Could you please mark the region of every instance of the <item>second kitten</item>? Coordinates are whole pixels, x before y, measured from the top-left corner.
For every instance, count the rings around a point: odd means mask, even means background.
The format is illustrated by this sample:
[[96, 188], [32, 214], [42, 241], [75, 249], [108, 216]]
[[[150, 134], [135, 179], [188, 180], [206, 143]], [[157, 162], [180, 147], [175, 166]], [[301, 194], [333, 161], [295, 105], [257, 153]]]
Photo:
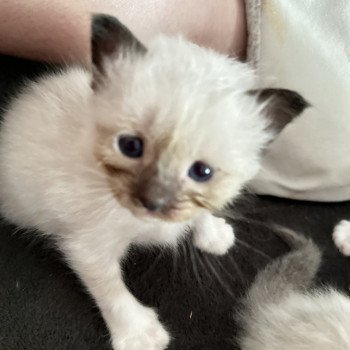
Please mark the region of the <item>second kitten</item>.
[[290, 252], [272, 262], [258, 274], [246, 296], [239, 317], [239, 322], [243, 328], [238, 341], [242, 350], [350, 350], [350, 297], [331, 288], [314, 288], [313, 282], [321, 263], [322, 255], [319, 248], [311, 240], [284, 228], [277, 228], [276, 232], [291, 248]]

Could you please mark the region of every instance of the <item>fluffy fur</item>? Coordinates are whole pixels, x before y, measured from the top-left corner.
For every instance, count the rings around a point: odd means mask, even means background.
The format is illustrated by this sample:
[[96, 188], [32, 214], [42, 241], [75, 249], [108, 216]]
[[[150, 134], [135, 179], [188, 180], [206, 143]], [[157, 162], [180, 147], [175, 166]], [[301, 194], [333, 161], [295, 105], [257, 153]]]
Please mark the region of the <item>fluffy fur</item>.
[[350, 256], [350, 221], [344, 220], [343, 220], [338, 223], [333, 232], [333, 240], [340, 252], [346, 256]]
[[293, 247], [293, 251], [278, 259], [266, 267], [258, 276], [250, 289], [244, 302], [244, 307], [240, 317], [243, 330], [240, 340], [241, 350], [324, 350], [348, 350], [350, 346], [350, 300], [348, 296], [344, 295], [333, 289], [312, 289], [312, 283], [321, 262], [321, 254], [317, 246], [310, 240], [305, 239], [290, 231], [282, 229], [278, 233]]
[[[154, 40], [146, 52], [140, 44], [132, 44], [136, 39], [117, 21], [105, 16], [97, 16], [94, 20], [98, 35], [94, 39], [94, 74], [79, 67], [73, 67], [30, 84], [12, 104], [5, 114], [0, 136], [0, 193], [2, 214], [10, 221], [20, 226], [33, 228], [53, 238], [71, 266], [81, 279], [97, 302], [110, 331], [114, 348], [119, 350], [140, 349], [164, 349], [169, 341], [169, 334], [159, 322], [155, 311], [142, 305], [129, 293], [122, 280], [120, 262], [130, 243], [175, 245], [190, 226], [193, 230], [194, 243], [200, 248], [218, 254], [224, 254], [234, 242], [233, 231], [223, 220], [211, 215], [238, 194], [244, 184], [257, 173], [261, 151], [272, 138], [273, 133], [266, 129], [270, 122], [263, 112], [264, 104], [247, 91], [253, 88], [254, 75], [247, 66], [182, 40], [163, 37]], [[119, 151], [117, 140], [122, 133], [137, 135], [144, 140], [144, 156], [139, 159], [128, 158]], [[214, 177], [205, 183], [196, 183], [186, 175], [193, 161], [207, 162], [214, 170]], [[141, 204], [140, 196], [163, 196], [164, 191], [171, 194], [171, 204], [161, 211], [152, 213]]]

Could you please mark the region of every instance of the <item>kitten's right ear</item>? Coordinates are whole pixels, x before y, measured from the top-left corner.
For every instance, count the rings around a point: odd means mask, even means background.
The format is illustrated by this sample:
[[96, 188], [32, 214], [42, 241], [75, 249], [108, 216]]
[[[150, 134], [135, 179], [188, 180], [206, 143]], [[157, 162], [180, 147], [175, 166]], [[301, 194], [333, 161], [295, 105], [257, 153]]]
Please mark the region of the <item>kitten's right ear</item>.
[[280, 89], [267, 88], [263, 89], [253, 90], [248, 91], [248, 94], [256, 97], [259, 102], [264, 104], [263, 114], [270, 120], [270, 128], [273, 129], [276, 135], [290, 122], [304, 111], [304, 109], [310, 106], [310, 105], [301, 95], [294, 91], [286, 89]]
[[91, 45], [93, 69], [93, 88], [96, 88], [100, 84], [103, 79], [103, 77], [106, 73], [105, 65], [107, 60], [129, 52], [144, 54], [147, 50], [130, 31], [120, 22], [114, 17], [103, 14], [97, 14], [92, 16], [91, 35]]

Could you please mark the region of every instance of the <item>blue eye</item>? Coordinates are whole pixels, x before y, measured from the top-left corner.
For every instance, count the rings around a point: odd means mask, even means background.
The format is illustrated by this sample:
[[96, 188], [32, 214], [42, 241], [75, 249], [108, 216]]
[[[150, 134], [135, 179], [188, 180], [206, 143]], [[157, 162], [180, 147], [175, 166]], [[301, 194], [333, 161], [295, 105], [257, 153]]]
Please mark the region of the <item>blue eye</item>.
[[214, 172], [208, 165], [200, 161], [196, 161], [191, 167], [188, 172], [188, 176], [197, 182], [203, 182], [207, 181], [213, 176]]
[[118, 141], [118, 145], [121, 152], [126, 156], [130, 158], [138, 158], [142, 157], [143, 153], [143, 143], [142, 139], [136, 136], [127, 135], [123, 135], [119, 137]]

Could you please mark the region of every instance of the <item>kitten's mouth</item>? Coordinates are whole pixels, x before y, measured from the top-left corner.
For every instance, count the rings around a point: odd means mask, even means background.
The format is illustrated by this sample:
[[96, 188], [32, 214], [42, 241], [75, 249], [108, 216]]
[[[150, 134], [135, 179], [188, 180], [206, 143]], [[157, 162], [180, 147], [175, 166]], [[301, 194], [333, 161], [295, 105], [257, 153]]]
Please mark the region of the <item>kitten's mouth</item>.
[[141, 206], [137, 207], [137, 211], [136, 215], [140, 217], [140, 218], [153, 220], [156, 219], [163, 221], [183, 221], [180, 219], [181, 215], [180, 211], [176, 209], [170, 209], [159, 211], [150, 210]]
[[138, 199], [133, 201], [134, 203], [133, 207], [131, 210], [135, 216], [147, 221], [150, 220], [155, 220], [175, 222], [179, 222], [189, 220], [184, 215], [183, 211], [175, 205], [164, 206], [160, 206], [155, 204], [147, 203]]

